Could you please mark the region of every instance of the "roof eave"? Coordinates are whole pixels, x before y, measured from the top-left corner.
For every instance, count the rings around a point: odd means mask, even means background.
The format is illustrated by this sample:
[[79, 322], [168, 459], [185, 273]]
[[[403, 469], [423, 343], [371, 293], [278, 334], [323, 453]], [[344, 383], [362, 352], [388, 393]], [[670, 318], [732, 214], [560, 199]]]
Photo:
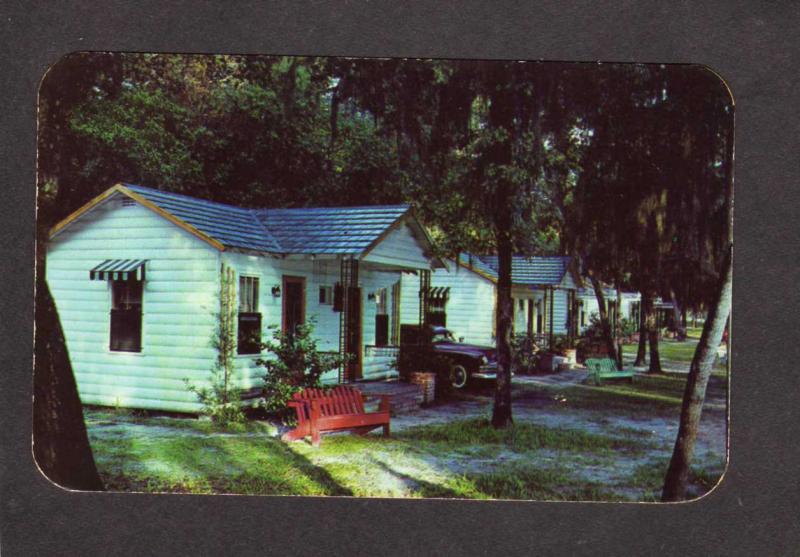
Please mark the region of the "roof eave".
[[51, 228], [49, 232], [49, 238], [51, 239], [90, 210], [104, 202], [117, 193], [124, 195], [169, 221], [220, 251], [226, 251], [226, 246], [217, 240], [199, 230], [190, 224], [163, 209], [139, 194], [134, 192], [121, 183], [117, 183], [113, 186], [88, 202]]
[[[390, 233], [398, 229], [403, 224], [407, 222], [422, 234], [426, 249], [422, 251], [433, 252], [433, 243], [432, 239], [427, 231], [418, 220], [412, 208], [408, 207], [403, 213], [399, 215], [393, 223], [389, 226], [364, 249], [361, 253], [356, 255], [357, 259], [362, 260], [366, 258], [377, 246], [387, 238]], [[432, 261], [432, 268], [448, 268], [445, 262], [437, 256], [430, 255], [425, 256]]]

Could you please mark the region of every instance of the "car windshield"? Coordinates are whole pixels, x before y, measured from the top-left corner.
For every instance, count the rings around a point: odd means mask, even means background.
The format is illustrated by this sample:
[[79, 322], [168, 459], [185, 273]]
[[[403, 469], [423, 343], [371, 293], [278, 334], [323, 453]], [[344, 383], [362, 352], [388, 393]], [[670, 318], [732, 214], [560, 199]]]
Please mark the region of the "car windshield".
[[446, 330], [439, 330], [435, 332], [434, 331], [431, 343], [451, 342], [455, 342], [453, 335], [450, 331]]

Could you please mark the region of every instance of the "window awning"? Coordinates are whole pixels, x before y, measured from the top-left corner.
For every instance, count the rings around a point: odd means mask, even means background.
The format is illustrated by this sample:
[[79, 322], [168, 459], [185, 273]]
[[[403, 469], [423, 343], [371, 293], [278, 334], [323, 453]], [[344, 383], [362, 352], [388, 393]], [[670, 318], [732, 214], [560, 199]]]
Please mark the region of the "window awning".
[[145, 266], [146, 260], [132, 259], [107, 259], [90, 270], [90, 280], [128, 280], [145, 281]]
[[428, 300], [441, 300], [446, 301], [449, 297], [450, 287], [431, 287], [428, 291]]

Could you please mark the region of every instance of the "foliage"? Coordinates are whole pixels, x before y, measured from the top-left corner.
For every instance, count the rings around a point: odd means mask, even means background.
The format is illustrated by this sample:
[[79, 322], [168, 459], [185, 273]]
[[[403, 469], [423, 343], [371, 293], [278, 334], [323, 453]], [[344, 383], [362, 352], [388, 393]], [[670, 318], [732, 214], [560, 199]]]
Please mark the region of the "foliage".
[[617, 322], [617, 332], [615, 336], [623, 337], [628, 338], [632, 336], [638, 332], [639, 328], [639, 324], [632, 320], [625, 318], [620, 318]]
[[553, 347], [552, 345], [551, 350], [558, 353], [562, 353], [563, 351], [576, 348], [577, 344], [577, 340], [571, 336], [563, 334], [559, 334], [554, 336]]
[[343, 358], [338, 354], [322, 352], [317, 347], [317, 342], [313, 336], [314, 326], [313, 321], [298, 326], [292, 335], [274, 327], [272, 339], [262, 345], [262, 349], [272, 353], [275, 357], [259, 358], [256, 363], [265, 368], [263, 395], [262, 403], [266, 411], [286, 418], [291, 417], [286, 407], [293, 394], [307, 387], [321, 388], [321, 377], [325, 372], [338, 368], [343, 362]]
[[194, 393], [203, 406], [202, 414], [208, 416], [214, 423], [223, 428], [227, 428], [244, 422], [245, 418], [240, 401], [241, 394], [240, 390], [230, 385], [223, 369], [215, 365], [211, 372], [208, 386], [197, 387], [185, 380], [188, 390]]
[[199, 387], [192, 384], [188, 379], [184, 380], [190, 392], [194, 393], [203, 407], [203, 414], [207, 416], [216, 424], [224, 428], [243, 423], [245, 419], [241, 403], [241, 390], [236, 385], [236, 371], [235, 355], [237, 339], [235, 333], [236, 297], [236, 284], [233, 270], [222, 265], [220, 269], [220, 291], [219, 295], [220, 311], [215, 314], [216, 327], [211, 339], [211, 344], [217, 354], [210, 376], [208, 385]]
[[583, 333], [584, 338], [594, 341], [602, 341], [604, 337], [602, 323], [599, 317], [596, 313], [592, 313], [589, 317], [589, 325], [585, 329]]
[[512, 339], [511, 349], [512, 353], [512, 372], [516, 374], [524, 374], [531, 373], [537, 370], [538, 366], [538, 354], [539, 348], [528, 335], [515, 335]]

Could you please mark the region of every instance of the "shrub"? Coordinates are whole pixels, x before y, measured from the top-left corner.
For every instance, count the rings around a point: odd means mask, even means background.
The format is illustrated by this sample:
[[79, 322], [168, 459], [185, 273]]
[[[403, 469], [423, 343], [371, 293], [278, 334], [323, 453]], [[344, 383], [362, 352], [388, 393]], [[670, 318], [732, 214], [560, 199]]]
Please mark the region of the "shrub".
[[210, 343], [217, 353], [216, 359], [211, 371], [209, 385], [199, 388], [187, 379], [183, 379], [189, 391], [195, 394], [203, 407], [202, 414], [208, 416], [215, 424], [224, 427], [245, 422], [245, 418], [241, 405], [241, 390], [235, 386], [236, 372], [235, 360], [236, 338], [234, 331], [235, 309], [236, 300], [235, 277], [232, 270], [222, 266], [220, 276], [220, 311], [214, 315], [216, 319], [216, 327]]
[[537, 370], [539, 357], [538, 354], [539, 348], [535, 343], [533, 339], [526, 335], [517, 335], [512, 338], [511, 344], [512, 366], [512, 373], [519, 374], [531, 373]]
[[262, 348], [275, 356], [270, 358], [259, 358], [256, 363], [265, 368], [262, 405], [266, 411], [284, 418], [288, 418], [287, 405], [294, 393], [308, 387], [321, 388], [321, 377], [325, 372], [338, 368], [343, 362], [343, 358], [338, 354], [320, 351], [313, 336], [314, 325], [313, 321], [297, 327], [294, 335], [286, 334], [275, 327], [271, 340], [262, 344]]

